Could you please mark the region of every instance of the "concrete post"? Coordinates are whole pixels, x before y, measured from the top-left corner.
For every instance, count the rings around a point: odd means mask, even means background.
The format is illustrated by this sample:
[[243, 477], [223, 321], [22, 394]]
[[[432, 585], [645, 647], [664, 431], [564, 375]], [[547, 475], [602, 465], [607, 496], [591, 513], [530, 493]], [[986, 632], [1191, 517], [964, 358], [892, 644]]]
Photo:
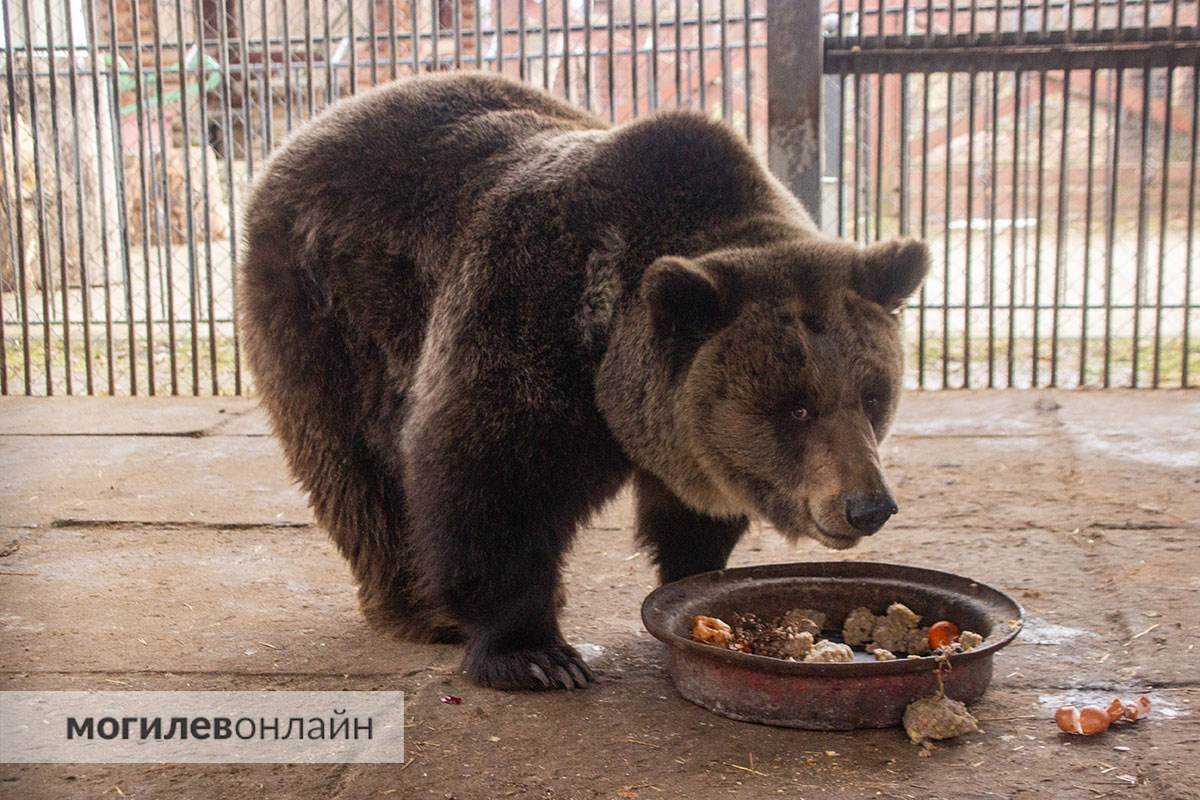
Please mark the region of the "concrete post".
[[822, 13], [820, 0], [767, 0], [768, 163], [771, 170], [803, 203], [818, 226], [822, 225], [823, 126], [823, 66]]

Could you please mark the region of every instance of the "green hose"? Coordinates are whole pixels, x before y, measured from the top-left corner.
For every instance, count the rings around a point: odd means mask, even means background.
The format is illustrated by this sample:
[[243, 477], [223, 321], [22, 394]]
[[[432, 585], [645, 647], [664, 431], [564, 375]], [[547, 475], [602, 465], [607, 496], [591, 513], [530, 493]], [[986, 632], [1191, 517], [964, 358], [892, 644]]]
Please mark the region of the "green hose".
[[[205, 53], [203, 57], [204, 90], [205, 94], [215, 89], [221, 83], [220, 63]], [[137, 89], [137, 81], [125, 60], [118, 55], [118, 91], [123, 92]], [[161, 96], [164, 105], [177, 103], [183, 94], [178, 90], [172, 90]], [[125, 115], [135, 112], [138, 107], [136, 102], [120, 107], [120, 114]], [[148, 91], [146, 101], [143, 106], [154, 104], [156, 100], [155, 88], [151, 87]], [[163, 74], [181, 71], [180, 63], [163, 67]], [[189, 70], [195, 62], [194, 56], [200, 51], [195, 51], [186, 59]], [[188, 86], [188, 94], [194, 96], [199, 92], [198, 87]], [[104, 58], [110, 67], [112, 63], [111, 55]]]

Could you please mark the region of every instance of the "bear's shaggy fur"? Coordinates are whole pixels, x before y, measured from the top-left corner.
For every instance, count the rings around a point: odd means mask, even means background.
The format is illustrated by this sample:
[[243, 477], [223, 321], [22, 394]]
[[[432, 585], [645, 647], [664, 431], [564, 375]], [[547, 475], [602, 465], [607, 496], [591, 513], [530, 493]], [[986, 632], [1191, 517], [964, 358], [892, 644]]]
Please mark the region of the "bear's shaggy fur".
[[730, 129], [694, 113], [667, 113], [613, 128], [545, 94], [496, 77], [462, 73], [396, 82], [339, 104], [296, 132], [269, 163], [247, 208], [241, 313], [249, 364], [291, 468], [356, 575], [363, 612], [373, 624], [413, 639], [466, 642], [465, 671], [478, 682], [499, 688], [582, 688], [592, 676], [559, 631], [560, 566], [577, 526], [633, 476], [639, 533], [666, 581], [722, 566], [754, 513], [784, 532], [843, 548], [877, 529], [895, 509], [880, 470], [876, 447], [892, 418], [900, 386], [901, 348], [896, 310], [926, 273], [926, 248], [911, 240], [861, 247], [827, 238]]

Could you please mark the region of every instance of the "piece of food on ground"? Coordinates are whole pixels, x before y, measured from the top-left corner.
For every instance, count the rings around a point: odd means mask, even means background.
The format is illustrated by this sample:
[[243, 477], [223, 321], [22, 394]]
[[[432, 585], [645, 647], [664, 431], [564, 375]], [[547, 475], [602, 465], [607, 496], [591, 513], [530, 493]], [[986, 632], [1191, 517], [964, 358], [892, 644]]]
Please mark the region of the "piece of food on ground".
[[1107, 730], [1112, 721], [1107, 711], [1097, 706], [1086, 706], [1081, 709], [1071, 706], [1064, 706], [1056, 710], [1055, 717], [1056, 724], [1064, 732], [1085, 735], [1093, 735]]
[[822, 640], [813, 646], [811, 650], [804, 659], [805, 662], [850, 662], [854, 661], [853, 651], [848, 645], [827, 640]]
[[962, 647], [963, 652], [969, 651], [982, 644], [984, 637], [977, 633], [968, 630], [961, 633], [958, 638], [959, 643]]
[[897, 658], [895, 654], [888, 650], [876, 646], [874, 649], [870, 651], [874, 656], [876, 660], [881, 661], [895, 660]]
[[693, 639], [706, 643], [721, 646], [727, 646], [732, 640], [733, 636], [731, 627], [723, 621], [714, 617], [698, 615], [693, 619], [692, 635]]
[[1055, 720], [1060, 730], [1066, 733], [1082, 735], [1095, 735], [1108, 729], [1110, 725], [1118, 721], [1134, 722], [1146, 716], [1150, 710], [1150, 699], [1143, 695], [1131, 703], [1126, 703], [1119, 698], [1114, 698], [1106, 709], [1095, 706], [1086, 706], [1079, 708], [1072, 706], [1064, 706], [1056, 709]]
[[843, 625], [843, 641], [850, 646], [857, 646], [867, 644], [870, 640], [878, 618], [869, 608], [859, 607], [851, 611]]
[[907, 707], [903, 716], [903, 725], [912, 743], [928, 745], [931, 741], [951, 738], [964, 735], [978, 730], [977, 720], [967, 709], [963, 703], [939, 694], [919, 699]]

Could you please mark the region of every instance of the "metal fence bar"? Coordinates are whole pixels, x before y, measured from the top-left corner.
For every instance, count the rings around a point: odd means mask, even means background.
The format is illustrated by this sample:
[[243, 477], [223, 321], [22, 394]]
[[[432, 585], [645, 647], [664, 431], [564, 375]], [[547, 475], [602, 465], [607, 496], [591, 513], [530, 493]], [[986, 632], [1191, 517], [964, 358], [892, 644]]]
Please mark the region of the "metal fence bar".
[[1182, 351], [1183, 355], [1180, 384], [1183, 388], [1189, 387], [1189, 367], [1191, 355], [1190, 323], [1192, 310], [1191, 299], [1193, 295], [1195, 227], [1197, 183], [1197, 158], [1200, 151], [1200, 80], [1196, 77], [1200, 69], [1200, 58], [1193, 65], [1191, 132], [1191, 142], [1188, 173], [1188, 192], [1186, 226], [1185, 287], [1184, 291], [1185, 303], [1182, 331]]

